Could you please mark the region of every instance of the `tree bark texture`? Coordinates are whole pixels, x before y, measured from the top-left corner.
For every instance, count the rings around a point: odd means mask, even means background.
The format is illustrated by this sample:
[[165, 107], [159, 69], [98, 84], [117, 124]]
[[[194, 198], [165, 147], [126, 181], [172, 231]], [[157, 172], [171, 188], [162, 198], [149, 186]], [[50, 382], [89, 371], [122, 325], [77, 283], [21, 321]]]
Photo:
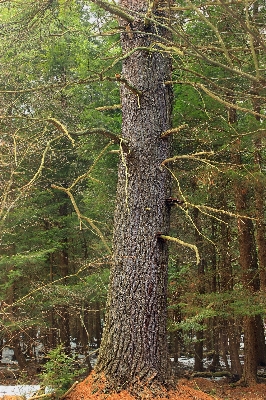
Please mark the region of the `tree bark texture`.
[[239, 330], [236, 324], [233, 319], [229, 319], [228, 324], [228, 337], [231, 366], [230, 368], [232, 375], [232, 376], [235, 380], [239, 380], [242, 376], [243, 370], [242, 365], [240, 361], [239, 352], [240, 345], [239, 340]]
[[[249, 188], [247, 184], [244, 185], [239, 179], [236, 179], [233, 186], [234, 192], [236, 212], [244, 217], [238, 218], [238, 227], [239, 262], [242, 272], [242, 283], [247, 295], [252, 296], [254, 292], [259, 291], [258, 264], [257, 253], [254, 234], [254, 228], [252, 220], [245, 217], [248, 213]], [[246, 314], [243, 319], [244, 341], [244, 364], [242, 380], [246, 385], [254, 385], [257, 381], [258, 349], [258, 343], [256, 331], [256, 316], [248, 315], [248, 309]], [[237, 141], [231, 155], [233, 164], [241, 166], [242, 165], [241, 154], [239, 148], [240, 141]], [[228, 122], [231, 124], [237, 124], [237, 119], [236, 110], [230, 109], [228, 115]]]
[[260, 277], [260, 289], [265, 292], [266, 286], [266, 230], [264, 221], [265, 207], [265, 186], [263, 182], [258, 178], [255, 185], [255, 194], [256, 216], [256, 239], [258, 250], [259, 275]]
[[[158, 233], [169, 232], [169, 210], [166, 204], [166, 199], [170, 194], [170, 179], [168, 171], [161, 167], [162, 161], [170, 156], [171, 139], [161, 139], [161, 133], [171, 128], [172, 89], [164, 83], [171, 77], [171, 62], [167, 56], [155, 51], [157, 38], [153, 38], [152, 34], [163, 35], [163, 30], [158, 26], [145, 25], [144, 18], [148, 1], [122, 1], [122, 6], [129, 9], [136, 18], [130, 26], [125, 24], [125, 31], [120, 37], [124, 55], [130, 53], [123, 61], [121, 84], [122, 118], [122, 137], [127, 143], [126, 147], [121, 145], [121, 159], [118, 174], [117, 196], [114, 223], [113, 252], [113, 264], [111, 271], [105, 326], [99, 357], [96, 369], [98, 373], [103, 372], [115, 390], [133, 387], [138, 384], [165, 384], [168, 379], [169, 368], [166, 331], [167, 307], [166, 301], [167, 293], [167, 274], [168, 252], [167, 243], [158, 238]], [[147, 51], [153, 45], [153, 51]], [[141, 47], [147, 49], [132, 50]], [[134, 13], [139, 11], [142, 15]]]
[[[257, 255], [254, 234], [254, 229], [252, 220], [247, 218], [238, 218], [238, 231], [239, 253], [239, 263], [242, 270], [242, 282], [247, 294], [248, 293], [251, 297], [255, 291], [259, 290], [259, 282], [257, 274], [258, 269]], [[243, 321], [244, 335], [244, 345], [245, 359], [242, 379], [246, 384], [251, 385], [257, 382], [257, 367], [258, 353], [256, 329], [255, 317], [246, 314]], [[235, 185], [235, 199], [236, 209], [239, 214], [247, 213], [248, 209], [247, 204], [248, 192], [247, 188], [241, 186], [237, 182]]]

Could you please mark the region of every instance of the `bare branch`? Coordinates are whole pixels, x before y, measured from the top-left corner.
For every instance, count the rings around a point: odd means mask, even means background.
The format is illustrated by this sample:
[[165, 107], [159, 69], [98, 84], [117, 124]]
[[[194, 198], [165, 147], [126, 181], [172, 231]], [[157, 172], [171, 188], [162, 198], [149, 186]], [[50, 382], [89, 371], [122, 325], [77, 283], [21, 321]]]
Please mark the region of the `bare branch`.
[[113, 15], [115, 15], [130, 23], [134, 21], [134, 17], [129, 14], [125, 11], [129, 11], [122, 8], [123, 7], [118, 7], [116, 4], [112, 3], [108, 3], [107, 1], [101, 0], [89, 0], [93, 3], [96, 4], [100, 7], [106, 11], [107, 11]]
[[121, 109], [121, 104], [115, 104], [111, 106], [107, 106], [99, 107], [95, 108], [96, 111], [109, 111]]
[[178, 127], [170, 129], [166, 131], [161, 134], [161, 138], [165, 138], [169, 136], [170, 135], [177, 133], [179, 133], [179, 131], [189, 126], [187, 125], [189, 124], [183, 124]]
[[169, 163], [174, 162], [180, 159], [190, 159], [206, 163], [207, 162], [208, 162], [207, 160], [200, 158], [199, 157], [199, 156], [206, 155], [212, 155], [216, 154], [212, 151], [210, 152], [206, 152], [202, 151], [204, 152], [199, 152], [192, 154], [182, 155], [178, 155], [164, 160], [161, 164], [161, 166], [164, 166]]
[[183, 246], [190, 248], [190, 249], [194, 250], [196, 257], [196, 263], [199, 264], [200, 260], [199, 254], [197, 246], [194, 245], [183, 241], [179, 239], [174, 237], [161, 234], [160, 235], [159, 233], [158, 238], [168, 241], [171, 241]]

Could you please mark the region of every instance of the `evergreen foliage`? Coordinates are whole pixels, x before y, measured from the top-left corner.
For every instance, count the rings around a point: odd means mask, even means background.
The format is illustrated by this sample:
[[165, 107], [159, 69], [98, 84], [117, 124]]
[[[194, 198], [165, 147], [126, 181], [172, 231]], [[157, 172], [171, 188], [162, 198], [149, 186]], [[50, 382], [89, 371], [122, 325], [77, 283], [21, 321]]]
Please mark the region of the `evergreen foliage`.
[[[1, 338], [14, 347], [14, 337], [18, 343], [21, 332], [29, 332], [30, 341], [35, 341], [39, 328], [44, 341], [56, 332], [55, 339], [46, 344], [48, 349], [63, 340], [68, 347], [70, 341], [60, 336], [62, 326], [82, 344], [85, 354], [94, 345], [96, 332], [89, 331], [98, 310], [98, 323], [102, 325], [111, 259], [113, 221], [118, 155], [123, 143], [119, 140], [121, 125], [120, 96], [121, 51], [119, 44], [120, 24], [99, 6], [87, 1], [54, 1], [1, 2], [0, 7], [1, 14], [0, 113], [0, 294], [2, 305]], [[174, 135], [173, 152], [177, 157], [167, 165], [172, 174], [173, 194], [185, 203], [171, 208], [171, 235], [198, 247], [201, 265], [196, 264], [194, 253], [187, 247], [171, 243], [171, 259], [169, 277], [169, 335], [204, 331], [206, 347], [211, 345], [208, 335], [215, 337], [215, 329], [208, 329], [215, 323], [224, 335], [228, 334], [227, 322], [233, 322], [241, 330], [244, 317], [265, 317], [265, 262], [259, 257], [251, 282], [259, 281], [258, 288], [251, 291], [240, 262], [241, 250], [238, 244], [240, 223], [248, 219], [253, 222], [257, 256], [261, 251], [265, 233], [260, 230], [265, 224], [265, 71], [265, 38], [264, 25], [266, 10], [264, 1], [213, 4], [200, 1], [174, 1], [170, 25], [163, 21], [173, 36], [161, 44], [161, 51], [171, 55], [173, 63], [172, 83], [174, 87], [173, 127], [183, 127]], [[69, 365], [70, 358], [62, 354], [62, 348], [57, 348], [50, 353], [51, 360]], [[237, 194], [246, 195], [242, 210], [237, 205]], [[56, 372], [47, 364], [47, 377]]]

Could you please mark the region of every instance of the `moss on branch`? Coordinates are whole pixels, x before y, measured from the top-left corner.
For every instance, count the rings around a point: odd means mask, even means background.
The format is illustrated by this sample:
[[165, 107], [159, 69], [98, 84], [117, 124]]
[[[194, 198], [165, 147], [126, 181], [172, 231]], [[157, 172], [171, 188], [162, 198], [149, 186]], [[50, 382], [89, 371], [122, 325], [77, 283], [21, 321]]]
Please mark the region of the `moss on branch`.
[[128, 22], [133, 22], [135, 18], [131, 15], [124, 9], [121, 7], [120, 7], [113, 3], [110, 3], [106, 1], [102, 0], [89, 0], [93, 3], [97, 5], [106, 11], [111, 13], [111, 14], [121, 18]]

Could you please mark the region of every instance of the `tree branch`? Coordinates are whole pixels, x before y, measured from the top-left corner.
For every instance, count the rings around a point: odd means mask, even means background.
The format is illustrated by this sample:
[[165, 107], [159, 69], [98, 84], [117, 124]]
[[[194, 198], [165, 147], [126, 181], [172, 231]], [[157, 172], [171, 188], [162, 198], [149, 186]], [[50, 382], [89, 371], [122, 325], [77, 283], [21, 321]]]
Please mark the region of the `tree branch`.
[[121, 109], [121, 104], [113, 104], [115, 105], [107, 106], [99, 107], [95, 108], [95, 110], [100, 111], [108, 111], [117, 110]]
[[179, 131], [189, 126], [187, 125], [189, 124], [183, 124], [175, 128], [170, 129], [165, 131], [161, 134], [161, 138], [165, 138], [169, 136], [170, 135], [177, 133], [179, 133]]
[[197, 246], [194, 245], [183, 241], [177, 238], [161, 234], [158, 234], [158, 238], [163, 240], [170, 241], [177, 243], [181, 245], [189, 248], [193, 250], [194, 250], [196, 257], [196, 263], [199, 264], [200, 260], [200, 258]]
[[161, 164], [161, 166], [165, 166], [167, 164], [171, 162], [175, 162], [176, 160], [183, 159], [191, 159], [202, 162], [206, 163], [207, 161], [207, 160], [199, 158], [198, 157], [198, 156], [205, 155], [214, 155], [214, 152], [210, 151], [212, 152], [200, 152], [192, 154], [184, 155], [178, 155], [164, 160]]
[[117, 15], [116, 16], [121, 18], [130, 23], [131, 22], [133, 22], [135, 18], [129, 14], [122, 8], [117, 6], [117, 5], [106, 2], [108, 1], [100, 0], [91, 0], [89, 1], [97, 5], [106, 11], [107, 11], [113, 15]]

